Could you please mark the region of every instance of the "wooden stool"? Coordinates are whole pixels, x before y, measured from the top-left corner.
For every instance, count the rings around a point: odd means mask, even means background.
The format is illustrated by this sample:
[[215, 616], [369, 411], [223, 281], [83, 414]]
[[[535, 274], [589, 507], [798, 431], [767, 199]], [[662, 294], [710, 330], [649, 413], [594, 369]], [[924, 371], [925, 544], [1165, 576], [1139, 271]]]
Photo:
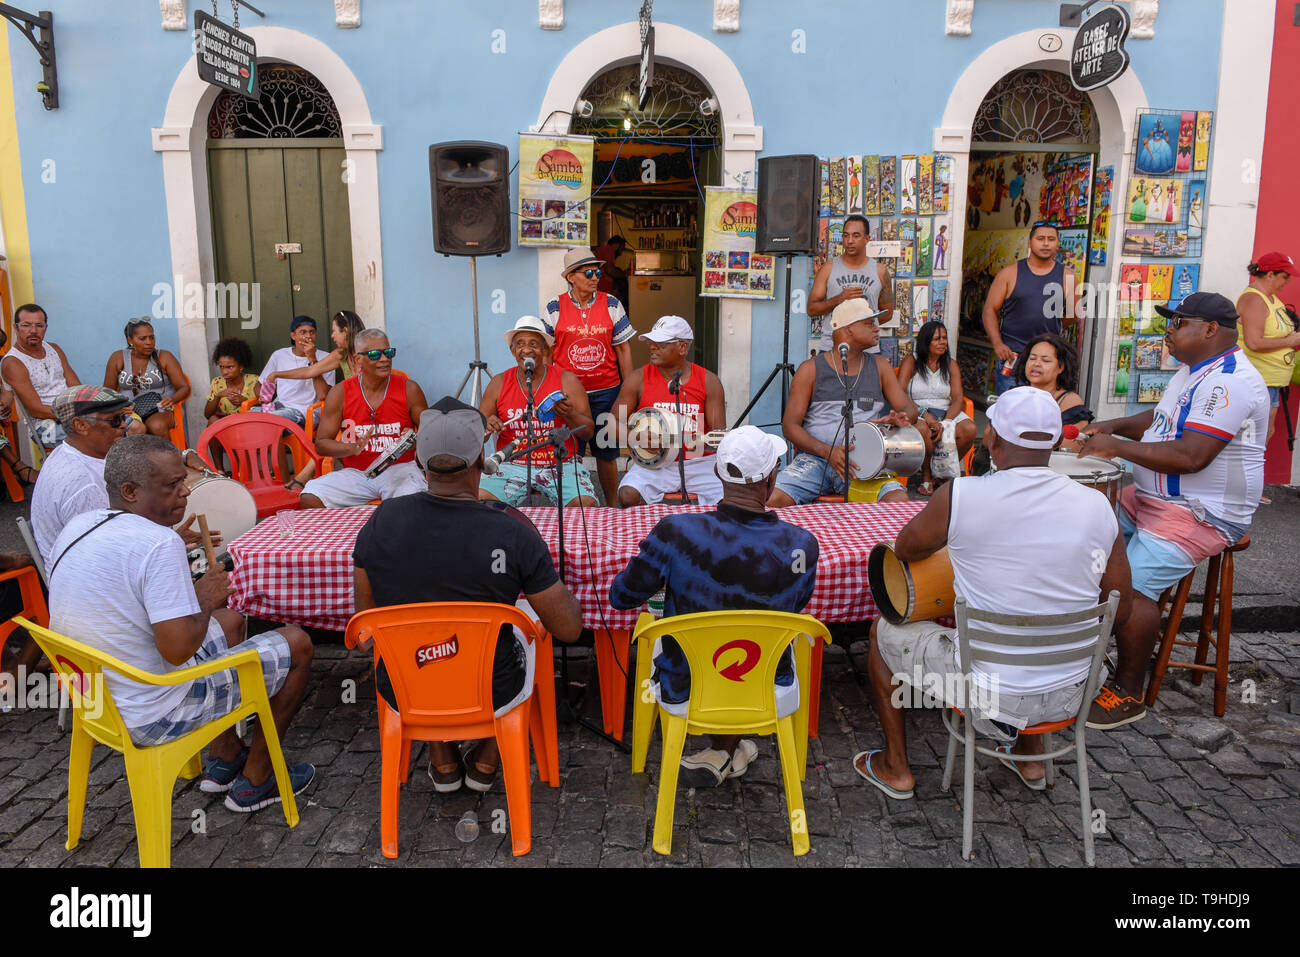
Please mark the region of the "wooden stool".
[[[1173, 604], [1145, 699], [1146, 706], [1153, 706], [1156, 702], [1166, 669], [1172, 667], [1194, 670], [1193, 683], [1200, 686], [1204, 672], [1215, 674], [1214, 714], [1222, 718], [1226, 709], [1234, 568], [1233, 554], [1249, 547], [1249, 535], [1209, 559], [1204, 594], [1200, 633], [1196, 641], [1179, 640], [1177, 636], [1183, 612], [1196, 570], [1183, 578], [1177, 587]], [[1174, 645], [1197, 648], [1193, 662], [1170, 661]], [[1216, 597], [1219, 605], [1217, 634], [1211, 638], [1211, 624], [1214, 617]], [[1208, 650], [1212, 643], [1215, 648], [1215, 663], [1207, 664]]]

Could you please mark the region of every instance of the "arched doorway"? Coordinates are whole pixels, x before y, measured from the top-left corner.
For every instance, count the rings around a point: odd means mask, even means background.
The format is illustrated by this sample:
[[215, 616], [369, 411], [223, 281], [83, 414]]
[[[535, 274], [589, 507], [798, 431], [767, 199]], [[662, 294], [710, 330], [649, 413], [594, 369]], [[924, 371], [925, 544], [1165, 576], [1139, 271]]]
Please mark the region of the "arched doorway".
[[[958, 358], [967, 394], [977, 399], [992, 393], [994, 359], [981, 319], [984, 303], [996, 272], [1028, 254], [1029, 225], [1044, 219], [1060, 224], [1061, 249], [1058, 257], [1082, 284], [1087, 278], [1089, 241], [1094, 223], [1093, 180], [1100, 148], [1100, 129], [1090, 95], [1075, 89], [1065, 74], [1043, 69], [1021, 69], [1007, 74], [990, 88], [976, 112], [972, 126], [964, 217], [966, 238], [963, 246]], [[1067, 330], [1067, 337], [1087, 355], [1086, 343], [1079, 343], [1079, 326]]]
[[[570, 131], [595, 137], [594, 183], [600, 187], [591, 199], [592, 247], [599, 247], [615, 235], [623, 236], [629, 244], [620, 264], [629, 275], [616, 290], [638, 332], [646, 332], [661, 315], [680, 315], [692, 322], [696, 335], [693, 359], [713, 371], [717, 370], [717, 300], [697, 296], [701, 263], [700, 238], [703, 219], [703, 185], [720, 182], [720, 137], [716, 111], [703, 112], [699, 106], [712, 98], [712, 90], [692, 71], [669, 65], [657, 67], [654, 87], [644, 110], [638, 107], [638, 66], [627, 64], [606, 69], [585, 86], [581, 99], [591, 104], [590, 115], [574, 117]], [[634, 366], [648, 362], [648, 348], [637, 338], [632, 343]]]
[[[209, 111], [207, 149], [215, 283], [228, 290], [233, 283], [240, 294], [240, 311], [220, 308], [215, 318], [221, 336], [240, 336], [252, 345], [256, 367], [264, 363], [272, 351], [284, 345], [292, 316], [307, 314], [318, 319], [321, 345], [326, 342], [326, 322], [331, 313], [354, 307], [348, 189], [349, 172], [338, 111], [326, 88], [308, 71], [289, 64], [271, 64], [260, 68], [261, 98], [255, 101], [231, 92], [220, 93]], [[251, 320], [250, 300], [257, 302], [257, 322]], [[255, 297], [243, 292], [256, 289]]]

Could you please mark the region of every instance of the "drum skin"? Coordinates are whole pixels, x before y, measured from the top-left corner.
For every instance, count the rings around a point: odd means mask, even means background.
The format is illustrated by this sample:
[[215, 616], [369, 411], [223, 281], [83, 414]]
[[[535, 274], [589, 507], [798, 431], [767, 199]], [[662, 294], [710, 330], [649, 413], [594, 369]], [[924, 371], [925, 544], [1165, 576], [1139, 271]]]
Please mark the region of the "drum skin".
[[253, 528], [257, 522], [257, 509], [252, 495], [244, 486], [227, 477], [190, 471], [186, 479], [186, 484], [190, 491], [181, 525], [195, 515], [203, 514], [210, 529], [220, 531], [223, 541], [228, 543]]
[[953, 574], [946, 547], [917, 562], [905, 563], [898, 559], [891, 543], [881, 543], [873, 548], [868, 560], [868, 576], [873, 598], [883, 617], [893, 625], [951, 616], [955, 601]]

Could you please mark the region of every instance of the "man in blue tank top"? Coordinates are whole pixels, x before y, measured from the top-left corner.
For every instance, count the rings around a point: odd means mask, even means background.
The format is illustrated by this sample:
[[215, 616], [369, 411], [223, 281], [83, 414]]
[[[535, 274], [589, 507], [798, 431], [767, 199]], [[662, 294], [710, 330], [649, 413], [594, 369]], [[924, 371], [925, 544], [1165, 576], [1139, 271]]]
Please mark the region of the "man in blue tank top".
[[995, 390], [999, 395], [1016, 385], [1010, 371], [1018, 355], [1032, 337], [1045, 333], [1062, 334], [1064, 324], [1073, 325], [1080, 314], [1079, 294], [1073, 273], [1057, 260], [1059, 238], [1057, 225], [1050, 221], [1039, 221], [1030, 226], [1029, 255], [997, 273], [989, 290], [983, 310], [983, 324], [997, 360]]

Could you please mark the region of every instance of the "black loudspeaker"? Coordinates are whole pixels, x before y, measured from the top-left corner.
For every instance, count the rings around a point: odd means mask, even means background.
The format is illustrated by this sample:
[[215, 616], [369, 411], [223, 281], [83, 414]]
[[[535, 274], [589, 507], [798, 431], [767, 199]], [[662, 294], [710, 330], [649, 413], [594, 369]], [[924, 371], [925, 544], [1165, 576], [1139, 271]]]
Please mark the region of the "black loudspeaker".
[[434, 249], [443, 255], [468, 256], [500, 255], [510, 250], [511, 240], [508, 177], [508, 149], [503, 145], [476, 141], [456, 141], [431, 145], [429, 151], [433, 220]]
[[813, 253], [817, 247], [820, 174], [820, 161], [816, 155], [789, 155], [763, 158], [758, 160], [758, 214], [756, 250], [761, 253]]

